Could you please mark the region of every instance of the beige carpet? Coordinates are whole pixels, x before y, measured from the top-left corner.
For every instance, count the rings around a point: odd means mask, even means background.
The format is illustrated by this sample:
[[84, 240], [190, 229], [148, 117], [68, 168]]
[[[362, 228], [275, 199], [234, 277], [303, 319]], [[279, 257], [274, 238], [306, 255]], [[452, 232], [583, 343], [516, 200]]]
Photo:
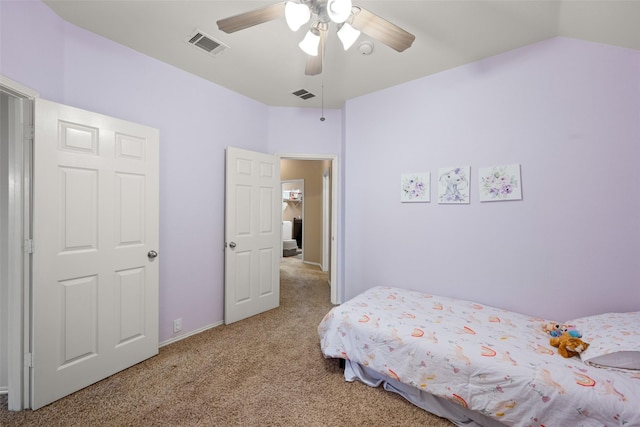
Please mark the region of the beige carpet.
[[281, 268], [281, 307], [235, 324], [220, 326], [162, 348], [159, 355], [36, 411], [7, 412], [6, 396], [0, 396], [0, 426], [11, 426], [427, 426], [442, 427], [454, 425], [414, 406], [395, 394], [358, 383], [346, 383], [336, 360], [325, 360], [320, 352], [317, 325], [331, 307], [327, 275], [314, 266], [304, 265], [295, 257], [282, 259]]

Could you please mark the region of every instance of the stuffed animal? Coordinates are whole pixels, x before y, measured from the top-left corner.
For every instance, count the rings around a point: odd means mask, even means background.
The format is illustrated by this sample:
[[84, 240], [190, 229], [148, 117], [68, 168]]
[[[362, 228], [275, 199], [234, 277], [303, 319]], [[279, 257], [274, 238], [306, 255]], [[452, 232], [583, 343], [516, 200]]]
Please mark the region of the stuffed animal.
[[578, 355], [584, 351], [589, 347], [589, 344], [583, 341], [579, 338], [573, 337], [569, 333], [565, 332], [561, 336], [557, 337], [552, 337], [550, 340], [550, 345], [558, 348], [558, 353], [564, 357], [569, 358]]
[[565, 331], [575, 338], [581, 338], [582, 336], [582, 334], [577, 330], [576, 330], [575, 326], [571, 325], [563, 325]]
[[563, 332], [562, 329], [562, 325], [557, 323], [549, 322], [551, 323], [544, 324], [543, 326], [543, 330], [547, 333], [551, 335], [553, 337], [557, 337], [561, 336]]
[[553, 337], [559, 337], [565, 332], [569, 333], [572, 337], [577, 338], [581, 338], [582, 334], [573, 326], [550, 322], [551, 323], [544, 324], [542, 328], [543, 330]]

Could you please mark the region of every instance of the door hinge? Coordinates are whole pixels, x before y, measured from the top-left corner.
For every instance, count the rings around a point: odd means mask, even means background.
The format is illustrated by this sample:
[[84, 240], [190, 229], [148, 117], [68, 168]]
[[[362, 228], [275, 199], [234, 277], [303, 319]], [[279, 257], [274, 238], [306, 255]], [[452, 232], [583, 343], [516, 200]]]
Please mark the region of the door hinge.
[[32, 353], [26, 353], [24, 356], [24, 367], [33, 368], [33, 357]]
[[33, 254], [35, 249], [34, 247], [34, 243], [32, 239], [26, 239], [24, 243], [24, 252], [29, 254]]
[[24, 139], [28, 141], [30, 141], [34, 139], [35, 131], [34, 126], [32, 125], [25, 125], [24, 130]]

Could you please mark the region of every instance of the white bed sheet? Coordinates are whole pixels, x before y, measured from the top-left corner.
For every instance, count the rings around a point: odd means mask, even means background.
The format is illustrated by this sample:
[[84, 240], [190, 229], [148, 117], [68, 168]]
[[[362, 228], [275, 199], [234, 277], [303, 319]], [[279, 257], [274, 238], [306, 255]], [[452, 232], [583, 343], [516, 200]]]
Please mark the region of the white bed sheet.
[[456, 425], [462, 427], [505, 427], [503, 424], [478, 412], [473, 411], [460, 405], [448, 399], [442, 398], [398, 381], [346, 359], [344, 376], [346, 381], [353, 381], [357, 380], [373, 387], [382, 386], [385, 390], [399, 394], [412, 403], [425, 410], [442, 418], [446, 418]]
[[395, 288], [375, 287], [330, 311], [318, 327], [324, 357], [347, 359], [391, 379], [448, 400], [507, 425], [520, 426], [640, 426], [640, 372], [593, 367], [576, 358], [564, 359], [549, 343], [549, 336], [541, 330], [541, 325], [549, 321], [484, 305]]

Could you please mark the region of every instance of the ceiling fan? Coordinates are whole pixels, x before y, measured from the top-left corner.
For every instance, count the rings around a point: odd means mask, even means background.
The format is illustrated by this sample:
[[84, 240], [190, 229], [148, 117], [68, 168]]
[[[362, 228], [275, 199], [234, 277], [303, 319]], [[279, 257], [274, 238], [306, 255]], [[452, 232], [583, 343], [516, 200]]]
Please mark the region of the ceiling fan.
[[305, 75], [316, 75], [321, 73], [325, 42], [329, 27], [332, 22], [337, 25], [337, 34], [346, 51], [355, 42], [361, 33], [365, 34], [397, 51], [401, 52], [410, 47], [415, 39], [414, 35], [392, 23], [359, 6], [353, 6], [351, 0], [297, 0], [277, 3], [216, 21], [219, 29], [227, 33], [231, 33], [270, 21], [284, 17], [291, 30], [295, 32], [314, 17], [308, 31], [299, 46], [308, 56], [305, 69]]

